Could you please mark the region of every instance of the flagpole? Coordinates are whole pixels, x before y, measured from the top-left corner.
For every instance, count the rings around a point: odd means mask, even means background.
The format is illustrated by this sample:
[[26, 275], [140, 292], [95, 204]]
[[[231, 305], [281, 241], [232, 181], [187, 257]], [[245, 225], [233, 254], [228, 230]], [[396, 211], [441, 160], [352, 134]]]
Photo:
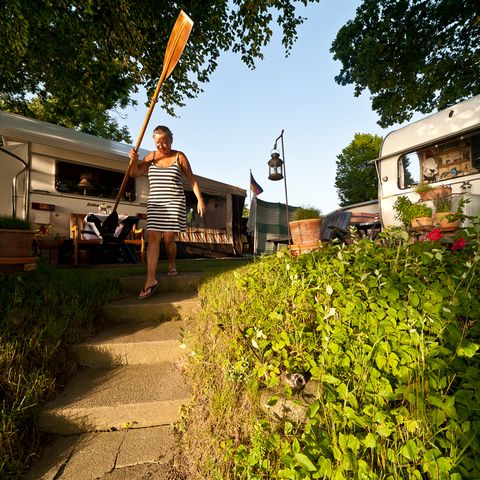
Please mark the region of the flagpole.
[[252, 176], [251, 169], [250, 169], [249, 186], [249, 209], [251, 209], [251, 189], [252, 191], [251, 184], [251, 180]]

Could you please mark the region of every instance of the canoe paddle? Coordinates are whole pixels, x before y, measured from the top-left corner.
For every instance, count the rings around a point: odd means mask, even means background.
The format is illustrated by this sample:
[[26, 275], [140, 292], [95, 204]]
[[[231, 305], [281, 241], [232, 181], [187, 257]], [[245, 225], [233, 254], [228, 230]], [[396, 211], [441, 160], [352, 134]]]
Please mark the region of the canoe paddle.
[[[144, 135], [158, 97], [162, 84], [170, 75], [176, 66], [189, 38], [193, 26], [193, 22], [185, 12], [181, 11], [173, 27], [165, 52], [163, 67], [158, 84], [153, 96], [140, 133], [135, 146], [135, 151], [139, 150]], [[102, 225], [101, 234], [113, 234], [118, 226], [118, 217], [117, 208], [121, 198], [123, 196], [133, 164], [133, 160], [131, 160], [128, 166], [119, 191], [111, 214], [105, 219]]]

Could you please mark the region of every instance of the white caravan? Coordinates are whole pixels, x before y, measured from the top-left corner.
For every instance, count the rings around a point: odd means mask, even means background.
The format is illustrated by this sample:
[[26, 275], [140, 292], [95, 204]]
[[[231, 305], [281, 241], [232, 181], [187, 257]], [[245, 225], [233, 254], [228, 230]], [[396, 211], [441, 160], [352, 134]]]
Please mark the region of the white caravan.
[[[62, 236], [69, 237], [70, 213], [82, 214], [112, 208], [127, 168], [130, 146], [48, 123], [5, 112], [0, 112], [0, 166], [2, 173], [0, 177], [0, 215], [14, 214], [19, 218], [27, 218], [36, 226], [48, 224]], [[190, 239], [195, 243], [216, 243], [221, 236], [224, 253], [238, 252], [241, 245], [241, 220], [246, 190], [202, 177], [196, 176], [206, 202], [206, 213], [204, 221], [197, 217], [192, 220], [193, 231], [184, 240], [188, 243]], [[146, 175], [129, 179], [125, 193], [118, 206], [118, 214], [145, 216], [148, 191], [148, 181]], [[187, 209], [196, 212], [196, 199], [189, 184], [185, 182]], [[148, 151], [140, 150], [140, 157], [144, 156]]]
[[398, 197], [404, 195], [415, 201], [419, 201], [419, 196], [415, 191], [415, 186], [421, 183], [428, 183], [434, 186], [447, 185], [451, 187], [454, 198], [458, 199], [462, 197], [469, 198], [470, 202], [465, 206], [465, 214], [477, 216], [480, 212], [480, 95], [479, 95], [389, 133], [385, 138], [381, 147], [380, 158], [375, 161], [379, 182], [378, 194], [380, 214], [383, 227], [399, 225], [399, 221], [395, 219], [393, 205]]

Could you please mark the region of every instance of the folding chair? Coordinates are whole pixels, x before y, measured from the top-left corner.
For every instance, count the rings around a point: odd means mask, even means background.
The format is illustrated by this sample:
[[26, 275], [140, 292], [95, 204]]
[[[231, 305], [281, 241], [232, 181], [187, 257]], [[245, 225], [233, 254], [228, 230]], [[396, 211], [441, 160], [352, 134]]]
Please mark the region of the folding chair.
[[320, 237], [322, 242], [328, 242], [337, 239], [345, 243], [349, 235], [349, 228], [352, 212], [346, 211], [335, 211], [324, 217], [322, 224]]

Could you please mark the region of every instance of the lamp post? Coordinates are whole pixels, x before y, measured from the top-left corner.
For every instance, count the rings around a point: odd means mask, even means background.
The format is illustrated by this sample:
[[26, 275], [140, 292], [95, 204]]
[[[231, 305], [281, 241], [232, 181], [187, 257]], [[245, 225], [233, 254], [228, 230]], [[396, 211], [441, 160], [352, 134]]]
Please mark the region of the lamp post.
[[[285, 196], [286, 212], [286, 221], [288, 236], [288, 242], [290, 245], [289, 219], [288, 198], [286, 176], [286, 167], [283, 134], [284, 136], [284, 131], [282, 128], [281, 134], [276, 138], [273, 149], [271, 153], [271, 158], [268, 162], [269, 170], [269, 179], [273, 181], [284, 179]], [[278, 150], [277, 147], [278, 140], [281, 140], [281, 152], [283, 157], [283, 161]]]

